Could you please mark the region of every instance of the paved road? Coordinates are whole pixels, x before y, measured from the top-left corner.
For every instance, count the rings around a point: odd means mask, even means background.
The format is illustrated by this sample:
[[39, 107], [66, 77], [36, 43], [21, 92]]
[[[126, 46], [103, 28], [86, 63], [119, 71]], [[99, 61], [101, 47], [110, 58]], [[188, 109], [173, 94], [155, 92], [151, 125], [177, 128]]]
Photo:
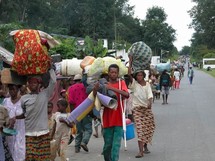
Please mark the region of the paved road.
[[[180, 90], [171, 90], [168, 105], [161, 105], [161, 100], [155, 100], [153, 107], [156, 123], [156, 129], [152, 144], [149, 148], [151, 153], [146, 155], [142, 158], [136, 160], [135, 156], [138, 150], [136, 138], [127, 142], [128, 146], [127, 151], [124, 150], [123, 141], [120, 156], [120, 161], [133, 161], [137, 160], [152, 161], [215, 161], [215, 150], [214, 152], [215, 144], [215, 79], [201, 71], [195, 70], [195, 77], [192, 85], [190, 85], [186, 76], [182, 79]], [[103, 143], [102, 137], [95, 139], [93, 135], [88, 147], [91, 152], [87, 153], [82, 150], [79, 154], [74, 154], [74, 142], [69, 146], [68, 153], [69, 160], [76, 161], [101, 161], [104, 159], [101, 155]]]

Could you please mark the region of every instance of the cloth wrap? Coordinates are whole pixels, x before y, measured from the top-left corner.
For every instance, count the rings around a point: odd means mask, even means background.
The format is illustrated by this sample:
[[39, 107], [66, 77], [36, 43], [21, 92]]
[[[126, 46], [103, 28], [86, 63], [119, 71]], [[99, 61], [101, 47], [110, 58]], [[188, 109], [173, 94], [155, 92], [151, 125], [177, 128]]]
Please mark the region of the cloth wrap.
[[141, 70], [146, 70], [150, 68], [150, 66], [152, 54], [151, 48], [143, 42], [141, 41], [139, 42], [137, 42], [133, 44], [132, 45], [128, 50], [128, 56], [132, 56], [132, 62], [131, 66], [134, 73]]
[[37, 30], [33, 30], [29, 29], [30, 30], [19, 30], [13, 37], [15, 44], [15, 48], [14, 57], [12, 63], [12, 69], [16, 71], [20, 75], [40, 74], [46, 73], [48, 69], [50, 66], [50, 57], [48, 54], [47, 48], [43, 45], [41, 43], [41, 39], [39, 34]]

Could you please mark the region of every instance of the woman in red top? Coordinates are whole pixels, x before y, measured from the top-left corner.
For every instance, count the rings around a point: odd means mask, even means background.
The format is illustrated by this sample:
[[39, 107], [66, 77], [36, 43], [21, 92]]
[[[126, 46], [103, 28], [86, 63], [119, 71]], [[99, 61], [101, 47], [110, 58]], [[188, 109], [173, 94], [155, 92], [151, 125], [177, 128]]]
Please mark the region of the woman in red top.
[[[118, 106], [116, 110], [108, 108], [109, 107], [104, 108], [103, 117], [103, 132], [104, 142], [103, 153], [105, 161], [118, 161], [119, 159], [119, 152], [121, 143], [121, 139], [123, 134], [122, 119], [122, 111], [120, 103], [120, 93], [122, 96], [122, 98], [128, 98], [129, 96], [128, 90], [124, 80], [122, 80], [119, 84], [119, 78], [118, 80], [119, 73], [119, 69], [118, 65], [114, 64], [113, 64], [109, 66], [108, 71], [109, 81], [108, 79], [107, 89], [111, 90], [115, 92], [117, 96]], [[121, 87], [118, 85], [121, 84]]]

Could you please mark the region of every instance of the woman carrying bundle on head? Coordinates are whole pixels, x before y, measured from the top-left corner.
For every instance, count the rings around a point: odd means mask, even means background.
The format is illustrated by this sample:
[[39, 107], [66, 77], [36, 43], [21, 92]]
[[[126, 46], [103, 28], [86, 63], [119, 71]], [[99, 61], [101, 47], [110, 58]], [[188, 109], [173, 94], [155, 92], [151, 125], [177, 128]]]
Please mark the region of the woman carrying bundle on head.
[[134, 75], [134, 79], [131, 74], [131, 69], [129, 66], [128, 73], [130, 81], [129, 88], [131, 91], [132, 89], [133, 95], [132, 94], [133, 99], [132, 110], [134, 121], [136, 125], [138, 140], [139, 153], [134, 157], [139, 158], [144, 157], [144, 153], [149, 153], [147, 146], [148, 143], [151, 143], [153, 134], [155, 129], [154, 117], [152, 111], [151, 107], [152, 107], [153, 96], [150, 84], [144, 80], [144, 79], [146, 75], [143, 69], [135, 72]]

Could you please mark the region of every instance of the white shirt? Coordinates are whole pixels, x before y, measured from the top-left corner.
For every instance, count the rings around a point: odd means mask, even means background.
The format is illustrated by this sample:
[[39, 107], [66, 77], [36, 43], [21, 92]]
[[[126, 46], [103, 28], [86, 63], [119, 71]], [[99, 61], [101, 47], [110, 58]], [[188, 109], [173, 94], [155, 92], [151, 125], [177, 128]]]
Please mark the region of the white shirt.
[[180, 72], [178, 71], [174, 71], [174, 76], [176, 81], [179, 81], [180, 79]]
[[133, 92], [133, 103], [132, 108], [134, 108], [136, 106], [140, 106], [147, 107], [148, 103], [148, 99], [153, 98], [153, 96], [150, 84], [147, 81], [145, 86], [140, 85], [134, 78], [132, 84], [129, 84], [129, 90], [130, 88]]

